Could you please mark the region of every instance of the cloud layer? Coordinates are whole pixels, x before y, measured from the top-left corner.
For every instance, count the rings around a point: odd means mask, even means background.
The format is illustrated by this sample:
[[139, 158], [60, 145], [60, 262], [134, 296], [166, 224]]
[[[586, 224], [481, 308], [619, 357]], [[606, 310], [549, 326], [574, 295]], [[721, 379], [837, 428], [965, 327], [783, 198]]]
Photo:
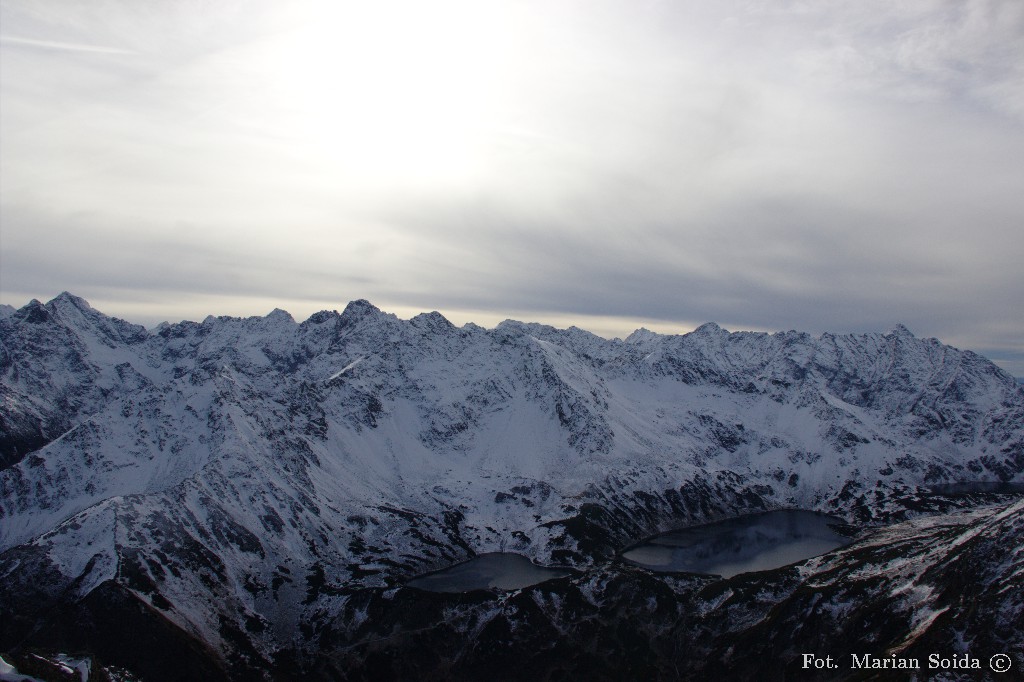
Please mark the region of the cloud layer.
[[1024, 375], [1024, 274], [1024, 61], [1024, 6], [1015, 0], [884, 2], [475, 2], [287, 3], [80, 3], [35, 0], [2, 5], [0, 129], [0, 294], [6, 304], [71, 290], [109, 312], [140, 321], [290, 309], [297, 317], [362, 296], [399, 313], [437, 308], [456, 320], [489, 324], [509, 315], [577, 325], [620, 336], [639, 324], [682, 331], [710, 319], [730, 328], [868, 331], [905, 323], [916, 333], [986, 352], [1017, 375]]

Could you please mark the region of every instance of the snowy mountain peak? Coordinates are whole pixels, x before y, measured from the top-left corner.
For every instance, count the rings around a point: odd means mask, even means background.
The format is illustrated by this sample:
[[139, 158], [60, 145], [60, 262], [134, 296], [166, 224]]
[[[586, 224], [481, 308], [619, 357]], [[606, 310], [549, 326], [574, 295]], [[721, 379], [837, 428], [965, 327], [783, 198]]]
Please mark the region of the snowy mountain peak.
[[659, 337], [660, 335], [646, 328], [642, 327], [637, 329], [627, 336], [624, 340], [625, 344], [636, 345], [648, 342]]
[[275, 308], [265, 317], [269, 320], [284, 322], [295, 323], [293, 316], [288, 312], [279, 308]]
[[342, 317], [354, 319], [372, 315], [382, 314], [381, 310], [365, 299], [352, 300], [347, 304], [342, 313]]
[[327, 311], [325, 310], [314, 313], [301, 324], [302, 326], [321, 325], [332, 321], [336, 321], [340, 316], [336, 311]]
[[719, 337], [726, 336], [730, 333], [714, 322], [706, 322], [695, 329], [691, 334], [700, 336]]
[[59, 323], [79, 334], [83, 333], [96, 339], [101, 343], [111, 347], [121, 342], [131, 343], [140, 341], [148, 335], [144, 327], [132, 324], [121, 319], [107, 316], [94, 308], [84, 299], [65, 291], [47, 303], [45, 307]]
[[40, 324], [44, 323], [50, 319], [50, 312], [48, 308], [37, 299], [31, 299], [26, 305], [21, 308], [16, 310], [14, 314], [10, 316], [12, 322], [18, 320], [33, 324]]
[[67, 291], [63, 291], [47, 303], [47, 307], [57, 308], [65, 306], [71, 306], [79, 310], [96, 312], [85, 299], [74, 295]]
[[410, 319], [410, 323], [415, 327], [428, 329], [437, 332], [450, 331], [455, 329], [454, 325], [438, 311], [433, 311], [428, 313], [421, 313]]

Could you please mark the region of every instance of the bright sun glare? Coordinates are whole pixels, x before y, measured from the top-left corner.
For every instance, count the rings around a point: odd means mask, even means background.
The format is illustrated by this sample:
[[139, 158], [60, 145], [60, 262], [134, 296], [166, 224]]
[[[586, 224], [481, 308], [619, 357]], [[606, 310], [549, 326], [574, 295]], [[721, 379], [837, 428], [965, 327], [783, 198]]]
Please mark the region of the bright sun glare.
[[512, 16], [500, 16], [490, 3], [450, 1], [435, 3], [396, 0], [370, 3], [323, 3], [261, 49], [259, 68], [270, 87], [276, 127], [282, 127], [334, 173], [367, 184], [384, 179], [416, 185], [461, 182], [480, 170], [492, 134], [503, 125], [498, 116], [513, 76]]

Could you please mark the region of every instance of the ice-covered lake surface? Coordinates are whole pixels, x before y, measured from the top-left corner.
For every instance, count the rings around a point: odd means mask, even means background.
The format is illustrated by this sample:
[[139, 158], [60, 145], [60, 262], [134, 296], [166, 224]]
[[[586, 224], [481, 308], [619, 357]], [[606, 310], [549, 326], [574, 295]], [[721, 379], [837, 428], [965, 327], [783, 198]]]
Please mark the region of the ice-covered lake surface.
[[525, 556], [514, 553], [488, 553], [446, 569], [415, 578], [407, 583], [411, 587], [438, 592], [464, 592], [483, 589], [513, 590], [531, 586], [551, 579], [569, 575], [570, 571], [563, 569], [539, 566], [533, 563]]
[[931, 486], [930, 490], [935, 493], [950, 496], [978, 493], [1013, 494], [1024, 494], [1024, 482], [961, 482]]
[[749, 515], [714, 523], [673, 531], [654, 537], [623, 552], [623, 558], [637, 565], [656, 571], [712, 574], [727, 578], [742, 573], [773, 569], [820, 555], [849, 543], [851, 539], [837, 530], [844, 525], [841, 519], [816, 512], [801, 510], [781, 510]]

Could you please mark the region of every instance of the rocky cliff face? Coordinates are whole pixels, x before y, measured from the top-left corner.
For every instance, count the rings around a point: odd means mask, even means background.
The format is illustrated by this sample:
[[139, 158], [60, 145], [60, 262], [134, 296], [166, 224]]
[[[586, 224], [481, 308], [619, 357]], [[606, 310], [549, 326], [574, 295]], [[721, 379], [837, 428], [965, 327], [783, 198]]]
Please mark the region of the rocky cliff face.
[[[885, 334], [833, 335], [729, 333], [710, 323], [685, 336], [664, 336], [641, 330], [623, 341], [510, 320], [494, 329], [456, 328], [436, 312], [402, 321], [362, 300], [298, 323], [281, 310], [262, 318], [215, 318], [145, 329], [104, 315], [70, 293], [0, 316], [0, 593], [18, 609], [0, 627], [0, 649], [37, 637], [61, 642], [75, 634], [55, 631], [54, 612], [81, 624], [78, 637], [137, 612], [138, 630], [175, 645], [208, 674], [307, 669], [324, 640], [341, 649], [367, 616], [354, 605], [375, 589], [386, 594], [411, 576], [488, 551], [518, 551], [539, 562], [571, 565], [597, 581], [616, 551], [642, 537], [672, 527], [770, 508], [801, 507], [836, 513], [860, 524], [876, 524], [978, 502], [928, 494], [926, 484], [960, 480], [1021, 480], [1024, 469], [1024, 389], [982, 357], [914, 336], [902, 327]], [[672, 589], [671, 582], [618, 566], [614, 578]]]

